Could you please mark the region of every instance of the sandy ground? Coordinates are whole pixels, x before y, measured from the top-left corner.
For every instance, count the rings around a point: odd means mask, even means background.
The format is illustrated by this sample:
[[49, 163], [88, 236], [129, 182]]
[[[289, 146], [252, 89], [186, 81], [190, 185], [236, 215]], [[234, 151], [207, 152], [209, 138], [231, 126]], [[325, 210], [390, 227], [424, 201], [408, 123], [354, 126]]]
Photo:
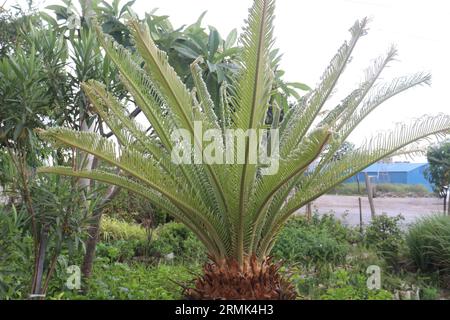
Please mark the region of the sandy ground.
[[[396, 216], [400, 214], [405, 218], [403, 223], [407, 225], [412, 223], [421, 217], [442, 212], [443, 208], [443, 204], [442, 200], [435, 198], [375, 198], [374, 201], [376, 214], [386, 214], [390, 216]], [[318, 210], [319, 214], [334, 212], [336, 216], [343, 220], [346, 224], [353, 225], [359, 225], [359, 212], [358, 197], [354, 196], [343, 196], [325, 195], [318, 199], [313, 204], [313, 209]], [[367, 197], [362, 197], [363, 224], [369, 223], [371, 217], [369, 204]], [[302, 209], [299, 213], [302, 213], [306, 210]]]

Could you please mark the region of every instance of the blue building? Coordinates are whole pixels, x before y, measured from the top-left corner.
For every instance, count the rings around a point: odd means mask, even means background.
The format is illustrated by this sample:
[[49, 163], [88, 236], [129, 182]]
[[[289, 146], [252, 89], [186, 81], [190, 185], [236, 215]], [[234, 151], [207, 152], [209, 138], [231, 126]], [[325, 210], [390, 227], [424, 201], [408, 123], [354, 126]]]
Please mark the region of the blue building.
[[[377, 163], [367, 168], [358, 174], [359, 181], [363, 183], [365, 182], [365, 172], [371, 177], [374, 177], [371, 182], [378, 183], [407, 184], [414, 185], [420, 184], [425, 186], [430, 191], [432, 191], [432, 186], [425, 176], [425, 170], [428, 168], [429, 164], [425, 163]], [[346, 183], [355, 183], [357, 180], [355, 176], [347, 180]]]

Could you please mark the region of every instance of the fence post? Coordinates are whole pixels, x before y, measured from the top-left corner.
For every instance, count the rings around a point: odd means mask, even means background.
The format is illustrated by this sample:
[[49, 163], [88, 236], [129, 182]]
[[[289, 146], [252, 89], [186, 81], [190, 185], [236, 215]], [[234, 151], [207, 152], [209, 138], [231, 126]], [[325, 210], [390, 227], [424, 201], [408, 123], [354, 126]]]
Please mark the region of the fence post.
[[369, 202], [371, 213], [372, 219], [375, 218], [376, 212], [375, 213], [375, 208], [373, 200], [373, 191], [371, 182], [368, 173], [365, 173], [365, 177], [366, 187], [368, 195]]
[[307, 215], [307, 218], [308, 222], [311, 222], [312, 218], [312, 206], [311, 202], [307, 204], [307, 213], [306, 211]]
[[362, 205], [362, 201], [361, 197], [358, 198], [359, 206], [360, 222], [360, 232], [362, 235], [363, 231], [363, 222]]

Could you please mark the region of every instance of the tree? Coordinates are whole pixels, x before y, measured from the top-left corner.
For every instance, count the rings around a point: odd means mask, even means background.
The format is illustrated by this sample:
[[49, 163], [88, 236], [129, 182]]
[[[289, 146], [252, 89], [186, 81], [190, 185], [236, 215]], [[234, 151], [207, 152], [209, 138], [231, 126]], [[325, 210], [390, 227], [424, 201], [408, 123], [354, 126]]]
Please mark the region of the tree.
[[[359, 39], [367, 33], [367, 18], [356, 22], [351, 29], [351, 39], [342, 45], [326, 70], [317, 88], [306, 95], [280, 120], [273, 121], [270, 139], [274, 144], [268, 155], [274, 161], [279, 160], [278, 171], [269, 173], [266, 162], [255, 164], [252, 151], [255, 145], [250, 134], [242, 139], [241, 149], [225, 142], [230, 130], [255, 130], [267, 128], [266, 117], [270, 107], [273, 78], [271, 53], [273, 44], [273, 16], [275, 5], [274, 0], [255, 0], [241, 38], [242, 58], [240, 71], [230, 84], [232, 90], [225, 92], [217, 109], [230, 111], [221, 124], [214, 112], [215, 106], [208, 93], [206, 84], [194, 63], [191, 67], [196, 90], [188, 90], [168, 62], [167, 55], [156, 46], [150, 35], [148, 26], [133, 18], [129, 22], [130, 30], [136, 45], [136, 53], [127, 50], [97, 29], [98, 39], [108, 56], [118, 67], [124, 85], [133, 97], [154, 129], [150, 135], [135, 121], [129, 118], [124, 106], [98, 82], [92, 81], [83, 84], [83, 89], [96, 111], [115, 134], [117, 142], [106, 139], [95, 133], [74, 131], [64, 128], [52, 128], [40, 131], [40, 136], [46, 140], [76, 148], [118, 168], [118, 172], [107, 170], [75, 170], [65, 167], [48, 167], [39, 169], [40, 173], [65, 175], [95, 180], [121, 187], [142, 195], [190, 228], [205, 245], [211, 258], [195, 288], [186, 292], [193, 298], [238, 299], [286, 298], [293, 297], [293, 290], [279, 274], [277, 267], [269, 258], [276, 237], [287, 220], [303, 206], [377, 161], [398, 152], [413, 142], [422, 140], [431, 135], [444, 135], [450, 131], [450, 115], [425, 116], [407, 125], [399, 125], [391, 131], [375, 136], [354, 150], [347, 153], [338, 161], [331, 160], [354, 129], [376, 108], [385, 101], [410, 88], [430, 83], [430, 74], [419, 73], [383, 84], [378, 81], [383, 70], [396, 57], [396, 50], [392, 47], [386, 55], [375, 60], [365, 73], [366, 78], [341, 104], [325, 114], [321, 112], [349, 61]], [[196, 164], [189, 161], [180, 165], [176, 164], [177, 157], [172, 157], [174, 150], [189, 154], [191, 150], [203, 150], [203, 141], [195, 133], [200, 122], [206, 130], [215, 129], [218, 149], [234, 155], [229, 163], [220, 165], [210, 163]], [[193, 145], [180, 144], [180, 138], [171, 135], [181, 129], [191, 138]], [[238, 162], [233, 151], [243, 151], [243, 162]], [[267, 140], [263, 136], [259, 150], [264, 150]], [[275, 148], [279, 139], [279, 153]], [[291, 190], [298, 190], [293, 196]]]
[[448, 209], [448, 213], [450, 216], [450, 202], [447, 206], [446, 203], [449, 191], [450, 181], [450, 141], [445, 141], [438, 145], [430, 147], [427, 153], [428, 163], [429, 161], [429, 167], [426, 172], [427, 177], [432, 184], [435, 192], [444, 198], [444, 212]]

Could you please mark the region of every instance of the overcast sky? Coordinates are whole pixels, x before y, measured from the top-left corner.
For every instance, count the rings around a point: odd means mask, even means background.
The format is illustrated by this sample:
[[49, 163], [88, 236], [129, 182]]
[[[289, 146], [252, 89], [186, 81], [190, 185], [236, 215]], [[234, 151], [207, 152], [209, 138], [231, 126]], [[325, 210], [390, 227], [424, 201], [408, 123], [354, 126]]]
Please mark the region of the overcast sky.
[[[344, 40], [349, 38], [349, 29], [356, 20], [367, 16], [372, 19], [369, 33], [359, 44], [354, 53], [354, 58], [338, 86], [334, 99], [339, 100], [351, 91], [363, 78], [363, 71], [373, 59], [387, 51], [391, 44], [395, 44], [399, 51], [398, 61], [393, 62], [384, 75], [385, 79], [421, 71], [430, 71], [433, 76], [432, 86], [415, 88], [387, 102], [365, 120], [350, 138], [355, 143], [361, 143], [365, 137], [381, 130], [387, 130], [396, 123], [417, 118], [425, 114], [450, 113], [450, 101], [446, 98], [450, 82], [450, 3], [445, 0], [324, 0], [306, 1], [278, 0], [277, 4], [275, 26], [276, 44], [284, 55], [282, 67], [286, 72], [286, 80], [304, 82], [312, 87], [316, 84], [331, 59]], [[208, 11], [204, 21], [206, 25], [211, 24], [218, 28], [221, 33], [225, 35], [235, 27], [241, 29], [252, 0], [192, 0], [188, 1], [174, 0], [138, 0], [136, 4], [139, 12], [149, 11], [154, 8], [159, 8], [159, 13], [169, 15], [175, 26], [192, 23], [204, 10]], [[414, 161], [425, 161], [422, 157]]]
[[[399, 51], [398, 61], [394, 62], [384, 75], [385, 79], [421, 71], [430, 71], [433, 76], [433, 86], [415, 88], [384, 104], [366, 120], [350, 139], [357, 143], [361, 142], [364, 136], [392, 127], [394, 123], [419, 117], [425, 114], [450, 113], [450, 103], [446, 94], [449, 89], [450, 59], [450, 6], [447, 0], [316, 0], [312, 1], [294, 0], [277, 0], [275, 28], [276, 44], [284, 55], [282, 67], [286, 72], [286, 80], [303, 82], [314, 87], [330, 60], [344, 40], [349, 39], [348, 29], [352, 26], [355, 20], [366, 16], [372, 19], [368, 36], [364, 37], [355, 51], [353, 60], [339, 84], [334, 99], [339, 100], [352, 90], [363, 78], [363, 71], [373, 59], [387, 51], [391, 44], [395, 44]], [[141, 14], [159, 7], [158, 14], [168, 14], [175, 27], [194, 22], [203, 11], [208, 11], [204, 21], [205, 26], [214, 25], [224, 37], [234, 28], [241, 29], [252, 0], [137, 0], [134, 9]], [[59, 1], [46, 1], [47, 4]]]
[[[433, 76], [433, 86], [416, 88], [386, 103], [370, 116], [352, 137], [355, 142], [360, 142], [365, 135], [392, 127], [394, 123], [419, 117], [425, 114], [450, 113], [450, 103], [446, 96], [449, 89], [450, 57], [450, 7], [447, 0], [321, 0], [307, 1], [277, 0], [275, 31], [277, 39], [276, 44], [284, 54], [282, 66], [286, 73], [287, 80], [304, 82], [312, 87], [316, 84], [328, 63], [344, 40], [349, 38], [348, 30], [356, 20], [366, 16], [372, 19], [368, 36], [364, 37], [355, 51], [353, 60], [339, 85], [334, 99], [339, 99], [357, 85], [363, 76], [363, 70], [377, 56], [385, 53], [391, 44], [395, 44], [399, 51], [398, 61], [393, 62], [384, 75], [385, 79], [421, 71], [430, 71]], [[148, 11], [154, 8], [159, 8], [159, 14], [169, 14], [175, 26], [191, 23], [204, 11], [209, 11], [204, 19], [205, 25], [212, 24], [224, 35], [236, 27], [241, 28], [252, 0], [192, 0], [188, 1], [172, 0], [138, 0], [136, 4], [140, 12]]]

